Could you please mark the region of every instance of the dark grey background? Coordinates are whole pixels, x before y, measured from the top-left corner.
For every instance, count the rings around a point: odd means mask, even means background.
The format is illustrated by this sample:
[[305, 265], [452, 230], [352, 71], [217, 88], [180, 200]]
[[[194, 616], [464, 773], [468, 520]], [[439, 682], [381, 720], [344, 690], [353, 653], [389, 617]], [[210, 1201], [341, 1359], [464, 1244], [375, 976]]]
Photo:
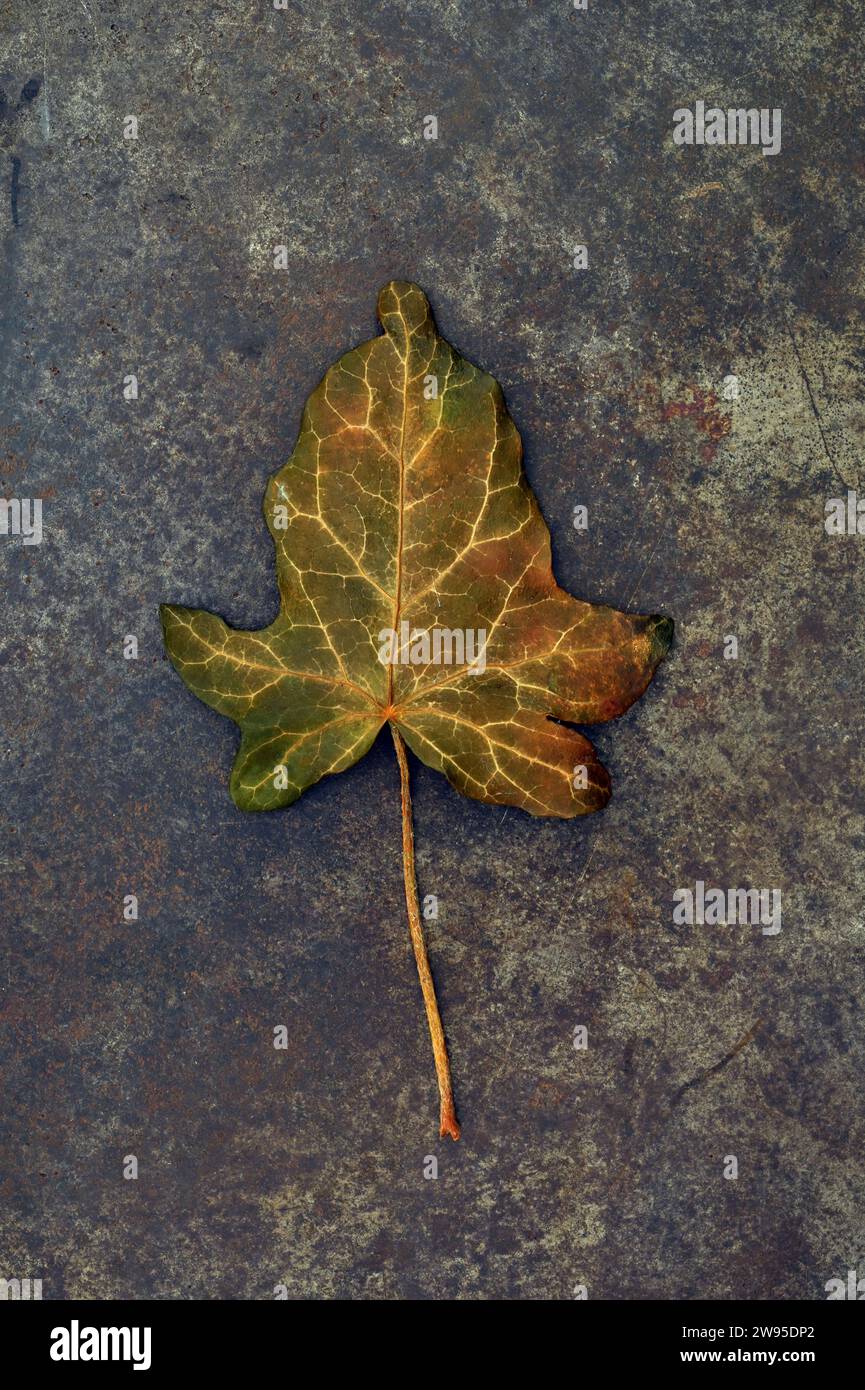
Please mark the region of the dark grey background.
[[[857, 486], [863, 419], [861, 5], [794, 0], [718, 5], [596, 0], [581, 14], [566, 0], [291, 4], [0, 0], [0, 235], [2, 239], [0, 481], [5, 496], [44, 497], [44, 544], [2, 536], [2, 1129], [0, 1276], [43, 1276], [45, 1297], [269, 1298], [279, 1282], [295, 1297], [564, 1299], [585, 1282], [591, 1298], [825, 1298], [825, 1281], [865, 1265], [863, 1202], [863, 538], [825, 535], [824, 500]], [[585, 822], [552, 823], [462, 800], [438, 775], [413, 764], [420, 885], [442, 905], [428, 938], [452, 1052], [463, 1142], [438, 1141], [434, 1077], [402, 901], [397, 770], [390, 741], [280, 814], [242, 815], [227, 796], [236, 730], [188, 695], [162, 655], [156, 605], [164, 599], [212, 609], [244, 628], [269, 622], [277, 603], [270, 543], [259, 510], [266, 479], [290, 454], [304, 399], [336, 355], [373, 333], [376, 291], [392, 276], [423, 284], [445, 336], [499, 379], [526, 446], [526, 468], [552, 530], [558, 579], [581, 597], [675, 617], [677, 646], [644, 700], [595, 737], [616, 784], [610, 808]], [[695, 102], [783, 108], [783, 150], [673, 148], [672, 111]], [[769, 938], [750, 927], [674, 928], [672, 892], [696, 881], [783, 890], [783, 931]], [[569, 524], [575, 503], [591, 509], [587, 535]], [[140, 921], [122, 921], [124, 894], [139, 896]], [[589, 271], [570, 266], [576, 242], [589, 244]], [[138, 635], [140, 659], [123, 661], [123, 634]], [[439, 141], [421, 139], [424, 115], [438, 115]], [[123, 376], [135, 372], [141, 398], [123, 401]], [[272, 269], [276, 244], [289, 246], [289, 271]], [[588, 1025], [589, 1051], [573, 1050], [575, 1024]], [[122, 1180], [126, 1154], [138, 1156], [139, 1181]], [[139, 141], [123, 140], [125, 115], [139, 117]], [[739, 660], [722, 659], [725, 635], [738, 635]], [[738, 1156], [739, 1180], [722, 1178], [724, 1155]], [[727, 374], [739, 376], [739, 400], [721, 396]], [[289, 1051], [272, 1048], [277, 1023], [288, 1027]], [[425, 1155], [439, 1157], [438, 1180], [423, 1179]]]

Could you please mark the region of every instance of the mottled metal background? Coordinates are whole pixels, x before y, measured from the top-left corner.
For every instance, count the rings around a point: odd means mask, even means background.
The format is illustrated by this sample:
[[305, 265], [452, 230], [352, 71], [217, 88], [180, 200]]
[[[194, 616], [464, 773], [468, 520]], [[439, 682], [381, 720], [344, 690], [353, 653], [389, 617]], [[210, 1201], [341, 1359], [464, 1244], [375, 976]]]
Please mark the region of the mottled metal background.
[[[863, 538], [826, 536], [824, 501], [858, 486], [863, 429], [862, 6], [809, 0], [725, 4], [548, 0], [385, 3], [137, 0], [0, 0], [2, 495], [45, 498], [42, 546], [2, 536], [2, 1130], [0, 1276], [43, 1276], [45, 1297], [265, 1299], [283, 1282], [293, 1298], [565, 1299], [583, 1282], [592, 1298], [825, 1298], [825, 1281], [865, 1265], [863, 1198]], [[162, 654], [156, 605], [164, 599], [212, 609], [244, 628], [269, 622], [277, 604], [270, 542], [259, 511], [265, 480], [289, 455], [305, 397], [337, 354], [373, 333], [376, 291], [392, 276], [424, 286], [445, 336], [499, 379], [526, 446], [527, 471], [552, 529], [558, 579], [579, 596], [675, 617], [677, 646], [643, 701], [595, 738], [616, 784], [610, 808], [585, 822], [550, 823], [463, 800], [435, 773], [413, 764], [421, 891], [440, 897], [429, 942], [452, 1051], [463, 1142], [437, 1140], [435, 1082], [402, 901], [397, 767], [386, 736], [362, 763], [275, 815], [242, 815], [226, 791], [237, 732], [187, 693]], [[673, 147], [672, 111], [695, 102], [783, 108], [783, 150]], [[672, 893], [693, 882], [783, 890], [783, 931], [672, 926]], [[589, 505], [589, 533], [571, 527], [574, 504]], [[589, 270], [571, 268], [574, 244], [589, 245]], [[439, 140], [421, 139], [424, 115], [438, 115]], [[140, 899], [138, 923], [122, 921], [127, 893]], [[139, 660], [122, 659], [125, 633], [138, 635]], [[125, 115], [139, 117], [138, 142], [122, 139]], [[126, 1154], [138, 1156], [139, 1181], [122, 1180]], [[738, 635], [739, 660], [722, 659], [725, 635]], [[722, 1178], [724, 1155], [738, 1156], [739, 1180]], [[126, 374], [139, 376], [138, 402], [122, 396]], [[291, 1044], [275, 1052], [271, 1030], [283, 1022]], [[723, 400], [726, 375], [739, 377], [740, 399]], [[576, 1024], [589, 1027], [588, 1051], [572, 1047]], [[272, 268], [276, 244], [288, 246], [288, 271]]]

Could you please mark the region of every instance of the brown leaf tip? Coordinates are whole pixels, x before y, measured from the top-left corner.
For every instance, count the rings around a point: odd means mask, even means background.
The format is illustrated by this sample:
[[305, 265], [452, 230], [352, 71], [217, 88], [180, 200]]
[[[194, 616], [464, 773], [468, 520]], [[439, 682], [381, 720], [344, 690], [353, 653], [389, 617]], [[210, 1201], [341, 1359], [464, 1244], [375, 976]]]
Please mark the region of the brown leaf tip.
[[416, 283], [394, 280], [384, 286], [378, 295], [377, 309], [378, 317], [386, 334], [394, 340], [400, 354], [404, 355], [409, 339], [415, 335], [422, 335], [436, 331], [429, 302], [422, 289]]

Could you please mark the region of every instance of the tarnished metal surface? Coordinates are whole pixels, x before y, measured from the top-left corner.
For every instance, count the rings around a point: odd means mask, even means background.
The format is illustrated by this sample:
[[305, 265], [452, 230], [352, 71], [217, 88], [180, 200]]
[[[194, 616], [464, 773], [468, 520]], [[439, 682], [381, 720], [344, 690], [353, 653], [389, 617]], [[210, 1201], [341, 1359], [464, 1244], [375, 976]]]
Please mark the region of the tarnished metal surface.
[[[0, 1277], [42, 1276], [44, 1297], [270, 1298], [278, 1284], [292, 1297], [560, 1299], [585, 1284], [590, 1298], [825, 1298], [825, 1282], [865, 1263], [863, 1200], [863, 536], [828, 536], [823, 505], [858, 485], [862, 428], [862, 64], [853, 5], [776, 4], [557, 3], [268, 3], [0, 3], [2, 313], [0, 477], [4, 498], [44, 498], [42, 545], [2, 534], [3, 1068]], [[156, 606], [166, 599], [208, 608], [247, 628], [268, 622], [277, 604], [270, 543], [259, 509], [266, 479], [289, 456], [305, 397], [338, 353], [371, 334], [378, 287], [400, 276], [424, 285], [445, 336], [501, 380], [553, 538], [557, 577], [576, 595], [674, 617], [678, 642], [649, 692], [621, 721], [592, 735], [615, 780], [611, 807], [584, 822], [543, 822], [465, 801], [427, 769], [413, 765], [420, 892], [440, 899], [428, 936], [452, 1057], [463, 1141], [438, 1141], [433, 1073], [402, 903], [398, 775], [389, 737], [349, 773], [319, 785], [283, 814], [242, 815], [226, 792], [236, 733], [189, 697], [163, 657]], [[696, 103], [782, 109], [782, 148], [673, 146], [673, 110]], [[673, 893], [696, 884], [782, 890], [783, 927], [673, 925]], [[588, 246], [588, 270], [573, 269], [575, 244]], [[577, 504], [589, 507], [588, 531], [572, 527]]]

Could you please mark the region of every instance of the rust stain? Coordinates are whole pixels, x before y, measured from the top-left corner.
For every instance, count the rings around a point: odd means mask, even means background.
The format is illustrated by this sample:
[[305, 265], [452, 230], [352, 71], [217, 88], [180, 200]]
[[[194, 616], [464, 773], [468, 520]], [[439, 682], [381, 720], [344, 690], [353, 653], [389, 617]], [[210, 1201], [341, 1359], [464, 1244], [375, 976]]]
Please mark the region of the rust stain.
[[691, 400], [681, 400], [669, 402], [662, 406], [662, 418], [665, 422], [674, 419], [682, 418], [692, 420], [699, 431], [707, 435], [715, 445], [732, 432], [732, 418], [718, 410], [718, 396], [712, 391], [705, 392], [696, 387], [689, 388]]

